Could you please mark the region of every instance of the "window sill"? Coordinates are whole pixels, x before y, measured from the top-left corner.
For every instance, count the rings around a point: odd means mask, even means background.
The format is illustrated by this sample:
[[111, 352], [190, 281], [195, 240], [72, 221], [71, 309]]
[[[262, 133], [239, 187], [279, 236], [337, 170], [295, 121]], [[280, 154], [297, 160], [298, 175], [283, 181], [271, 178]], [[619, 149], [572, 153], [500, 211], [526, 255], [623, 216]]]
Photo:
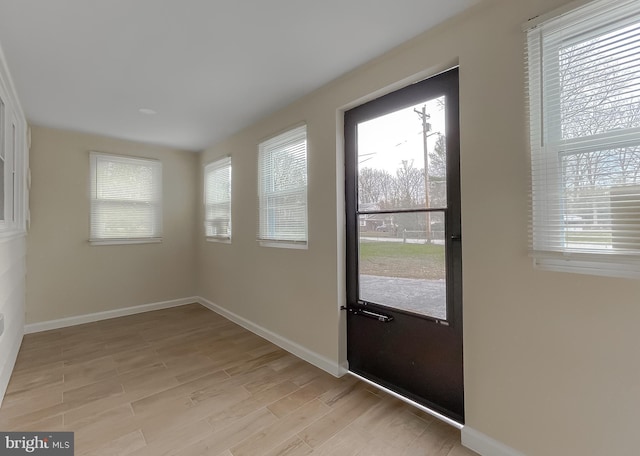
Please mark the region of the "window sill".
[[287, 249], [308, 250], [308, 242], [301, 243], [303, 242], [273, 241], [267, 240], [258, 240], [260, 246], [265, 247], [282, 248]]
[[534, 258], [534, 268], [539, 270], [582, 274], [594, 276], [631, 279], [636, 279], [640, 278], [640, 264], [636, 263], [617, 263], [613, 261], [588, 261], [569, 258]]
[[144, 239], [97, 239], [89, 240], [90, 245], [94, 246], [107, 245], [117, 245], [138, 244], [161, 243], [163, 238], [146, 238]]
[[205, 238], [207, 242], [223, 244], [228, 244], [230, 245], [232, 243], [230, 238], [219, 238], [211, 237], [207, 237]]

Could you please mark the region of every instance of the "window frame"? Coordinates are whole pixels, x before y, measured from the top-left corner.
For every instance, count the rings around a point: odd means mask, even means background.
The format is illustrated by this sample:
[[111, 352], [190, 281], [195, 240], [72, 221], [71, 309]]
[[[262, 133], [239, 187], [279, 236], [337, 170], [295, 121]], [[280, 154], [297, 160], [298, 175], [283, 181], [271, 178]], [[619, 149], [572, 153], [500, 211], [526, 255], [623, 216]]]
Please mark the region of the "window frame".
[[[558, 65], [557, 59], [562, 49], [570, 45], [585, 42], [614, 30], [619, 30], [627, 26], [640, 23], [640, 8], [632, 13], [611, 13], [604, 22], [600, 15], [617, 8], [621, 10], [634, 2], [612, 2], [608, 0], [597, 0], [587, 3], [573, 4], [529, 21], [523, 28], [527, 34], [527, 85], [531, 171], [530, 214], [530, 253], [534, 260], [534, 267], [544, 270], [630, 278], [640, 278], [640, 254], [627, 254], [602, 248], [569, 247], [563, 239], [539, 234], [550, 227], [559, 226], [558, 233], [568, 232], [571, 227], [564, 209], [553, 209], [563, 206], [562, 200], [565, 196], [563, 187], [562, 164], [563, 157], [593, 151], [638, 146], [640, 142], [640, 128], [614, 129], [600, 133], [562, 139], [561, 108], [559, 95], [553, 99], [546, 95], [549, 88], [559, 84], [559, 79], [549, 83], [544, 68]], [[553, 35], [554, 27], [565, 26], [569, 15], [573, 20], [569, 33], [560, 39], [550, 38], [545, 33]], [[548, 31], [543, 28], [551, 23]]]
[[[203, 184], [204, 222], [205, 237], [207, 241], [212, 242], [231, 244], [232, 240], [232, 200], [233, 196], [232, 185], [232, 157], [230, 156], [221, 157], [203, 166]], [[208, 193], [207, 188], [208, 178], [209, 174], [218, 171], [223, 170], [228, 167], [229, 201], [218, 201], [209, 203], [207, 197]], [[207, 223], [214, 221], [207, 219], [208, 206], [213, 205], [224, 205], [228, 205], [228, 235], [211, 235], [207, 233], [208, 228]]]
[[1, 186], [2, 210], [0, 214], [0, 230], [6, 230], [10, 228], [12, 220], [8, 218], [8, 214], [13, 212], [13, 190], [9, 183], [11, 179], [9, 178], [14, 164], [10, 164], [9, 141], [9, 135], [7, 110], [7, 105], [4, 99], [4, 95], [0, 90], [0, 160], [2, 164]]
[[26, 234], [27, 229], [28, 209], [28, 130], [22, 113], [16, 98], [11, 96], [13, 92], [7, 89], [4, 82], [4, 69], [0, 58], [0, 153], [3, 157], [2, 195], [3, 199], [3, 213], [0, 222], [0, 241], [9, 239]]
[[[160, 243], [163, 239], [163, 169], [161, 160], [91, 151], [89, 155], [90, 163], [90, 176], [89, 241], [90, 245], [114, 245]], [[98, 213], [96, 206], [106, 203], [97, 197], [97, 187], [98, 183], [97, 166], [99, 160], [138, 165], [151, 166], [155, 182], [153, 185], [156, 191], [154, 197], [150, 200], [119, 200], [107, 201], [106, 204], [112, 203], [123, 204], [147, 204], [154, 209], [152, 217], [152, 234], [148, 236], [102, 237], [94, 229], [96, 222], [93, 217]]]
[[[269, 247], [295, 249], [308, 249], [309, 234], [308, 217], [308, 139], [307, 127], [306, 123], [291, 128], [261, 142], [258, 147], [258, 230], [257, 239], [260, 246]], [[273, 181], [268, 181], [268, 176], [264, 176], [265, 161], [271, 159], [272, 154], [282, 151], [287, 146], [304, 141], [304, 184], [297, 187], [284, 190], [273, 190]], [[304, 233], [301, 239], [288, 238], [274, 231], [274, 227], [267, 219], [267, 213], [269, 209], [269, 200], [285, 196], [300, 196], [303, 201], [303, 213]]]

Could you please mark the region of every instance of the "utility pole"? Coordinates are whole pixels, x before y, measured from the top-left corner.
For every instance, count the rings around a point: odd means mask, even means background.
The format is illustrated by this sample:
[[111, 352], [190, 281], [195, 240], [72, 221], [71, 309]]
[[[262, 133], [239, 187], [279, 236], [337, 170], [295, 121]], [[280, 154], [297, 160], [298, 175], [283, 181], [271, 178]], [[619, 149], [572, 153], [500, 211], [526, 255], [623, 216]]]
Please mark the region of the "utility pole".
[[[426, 105], [423, 105], [421, 110], [414, 109], [422, 121], [423, 144], [424, 158], [424, 171], [425, 193], [425, 197], [426, 207], [430, 209], [429, 193], [428, 154], [427, 141], [429, 134], [428, 134], [431, 129], [431, 124], [426, 121], [430, 119], [430, 115], [426, 113]], [[425, 242], [429, 244], [432, 242], [430, 219], [430, 212], [426, 212], [426, 237]]]

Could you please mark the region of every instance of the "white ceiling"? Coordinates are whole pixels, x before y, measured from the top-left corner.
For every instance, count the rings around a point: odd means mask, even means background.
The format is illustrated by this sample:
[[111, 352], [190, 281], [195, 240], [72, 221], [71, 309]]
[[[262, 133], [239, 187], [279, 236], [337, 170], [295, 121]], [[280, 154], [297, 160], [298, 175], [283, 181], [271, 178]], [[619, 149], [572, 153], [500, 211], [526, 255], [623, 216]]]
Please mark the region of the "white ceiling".
[[[1, 0], [0, 5], [0, 42], [28, 119], [33, 124], [93, 133], [192, 150], [201, 150], [465, 9], [478, 0], [98, 0]], [[156, 110], [157, 115], [146, 115], [139, 112], [140, 107]]]

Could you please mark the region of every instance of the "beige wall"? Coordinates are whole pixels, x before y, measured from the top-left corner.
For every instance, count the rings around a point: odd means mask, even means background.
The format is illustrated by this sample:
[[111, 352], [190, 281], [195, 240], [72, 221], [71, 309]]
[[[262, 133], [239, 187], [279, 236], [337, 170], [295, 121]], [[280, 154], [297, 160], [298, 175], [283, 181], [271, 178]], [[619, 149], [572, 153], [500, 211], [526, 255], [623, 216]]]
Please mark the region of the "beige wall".
[[[337, 363], [344, 357], [343, 318], [338, 310], [343, 292], [342, 171], [340, 109], [387, 90], [399, 81], [409, 82], [458, 62], [460, 66], [465, 368], [466, 418], [469, 426], [528, 455], [635, 455], [640, 445], [636, 424], [640, 401], [640, 373], [636, 352], [640, 342], [640, 285], [638, 281], [537, 271], [527, 255], [528, 168], [523, 65], [524, 37], [520, 26], [529, 18], [560, 6], [565, 0], [494, 0], [408, 43], [204, 152], [202, 164], [229, 152], [233, 157], [233, 243], [229, 245], [205, 243], [201, 230], [198, 237], [198, 294]], [[309, 157], [309, 249], [300, 251], [259, 247], [256, 242], [256, 158], [258, 141], [304, 120], [308, 125]]]
[[[30, 161], [32, 180], [30, 200], [31, 220], [27, 250], [27, 291], [26, 322], [32, 323], [193, 296], [195, 283], [194, 248], [197, 154], [92, 135], [32, 126], [32, 145]], [[159, 159], [163, 163], [164, 234], [162, 243], [154, 244], [90, 246], [88, 242], [89, 228], [89, 154], [91, 150], [111, 153]]]

